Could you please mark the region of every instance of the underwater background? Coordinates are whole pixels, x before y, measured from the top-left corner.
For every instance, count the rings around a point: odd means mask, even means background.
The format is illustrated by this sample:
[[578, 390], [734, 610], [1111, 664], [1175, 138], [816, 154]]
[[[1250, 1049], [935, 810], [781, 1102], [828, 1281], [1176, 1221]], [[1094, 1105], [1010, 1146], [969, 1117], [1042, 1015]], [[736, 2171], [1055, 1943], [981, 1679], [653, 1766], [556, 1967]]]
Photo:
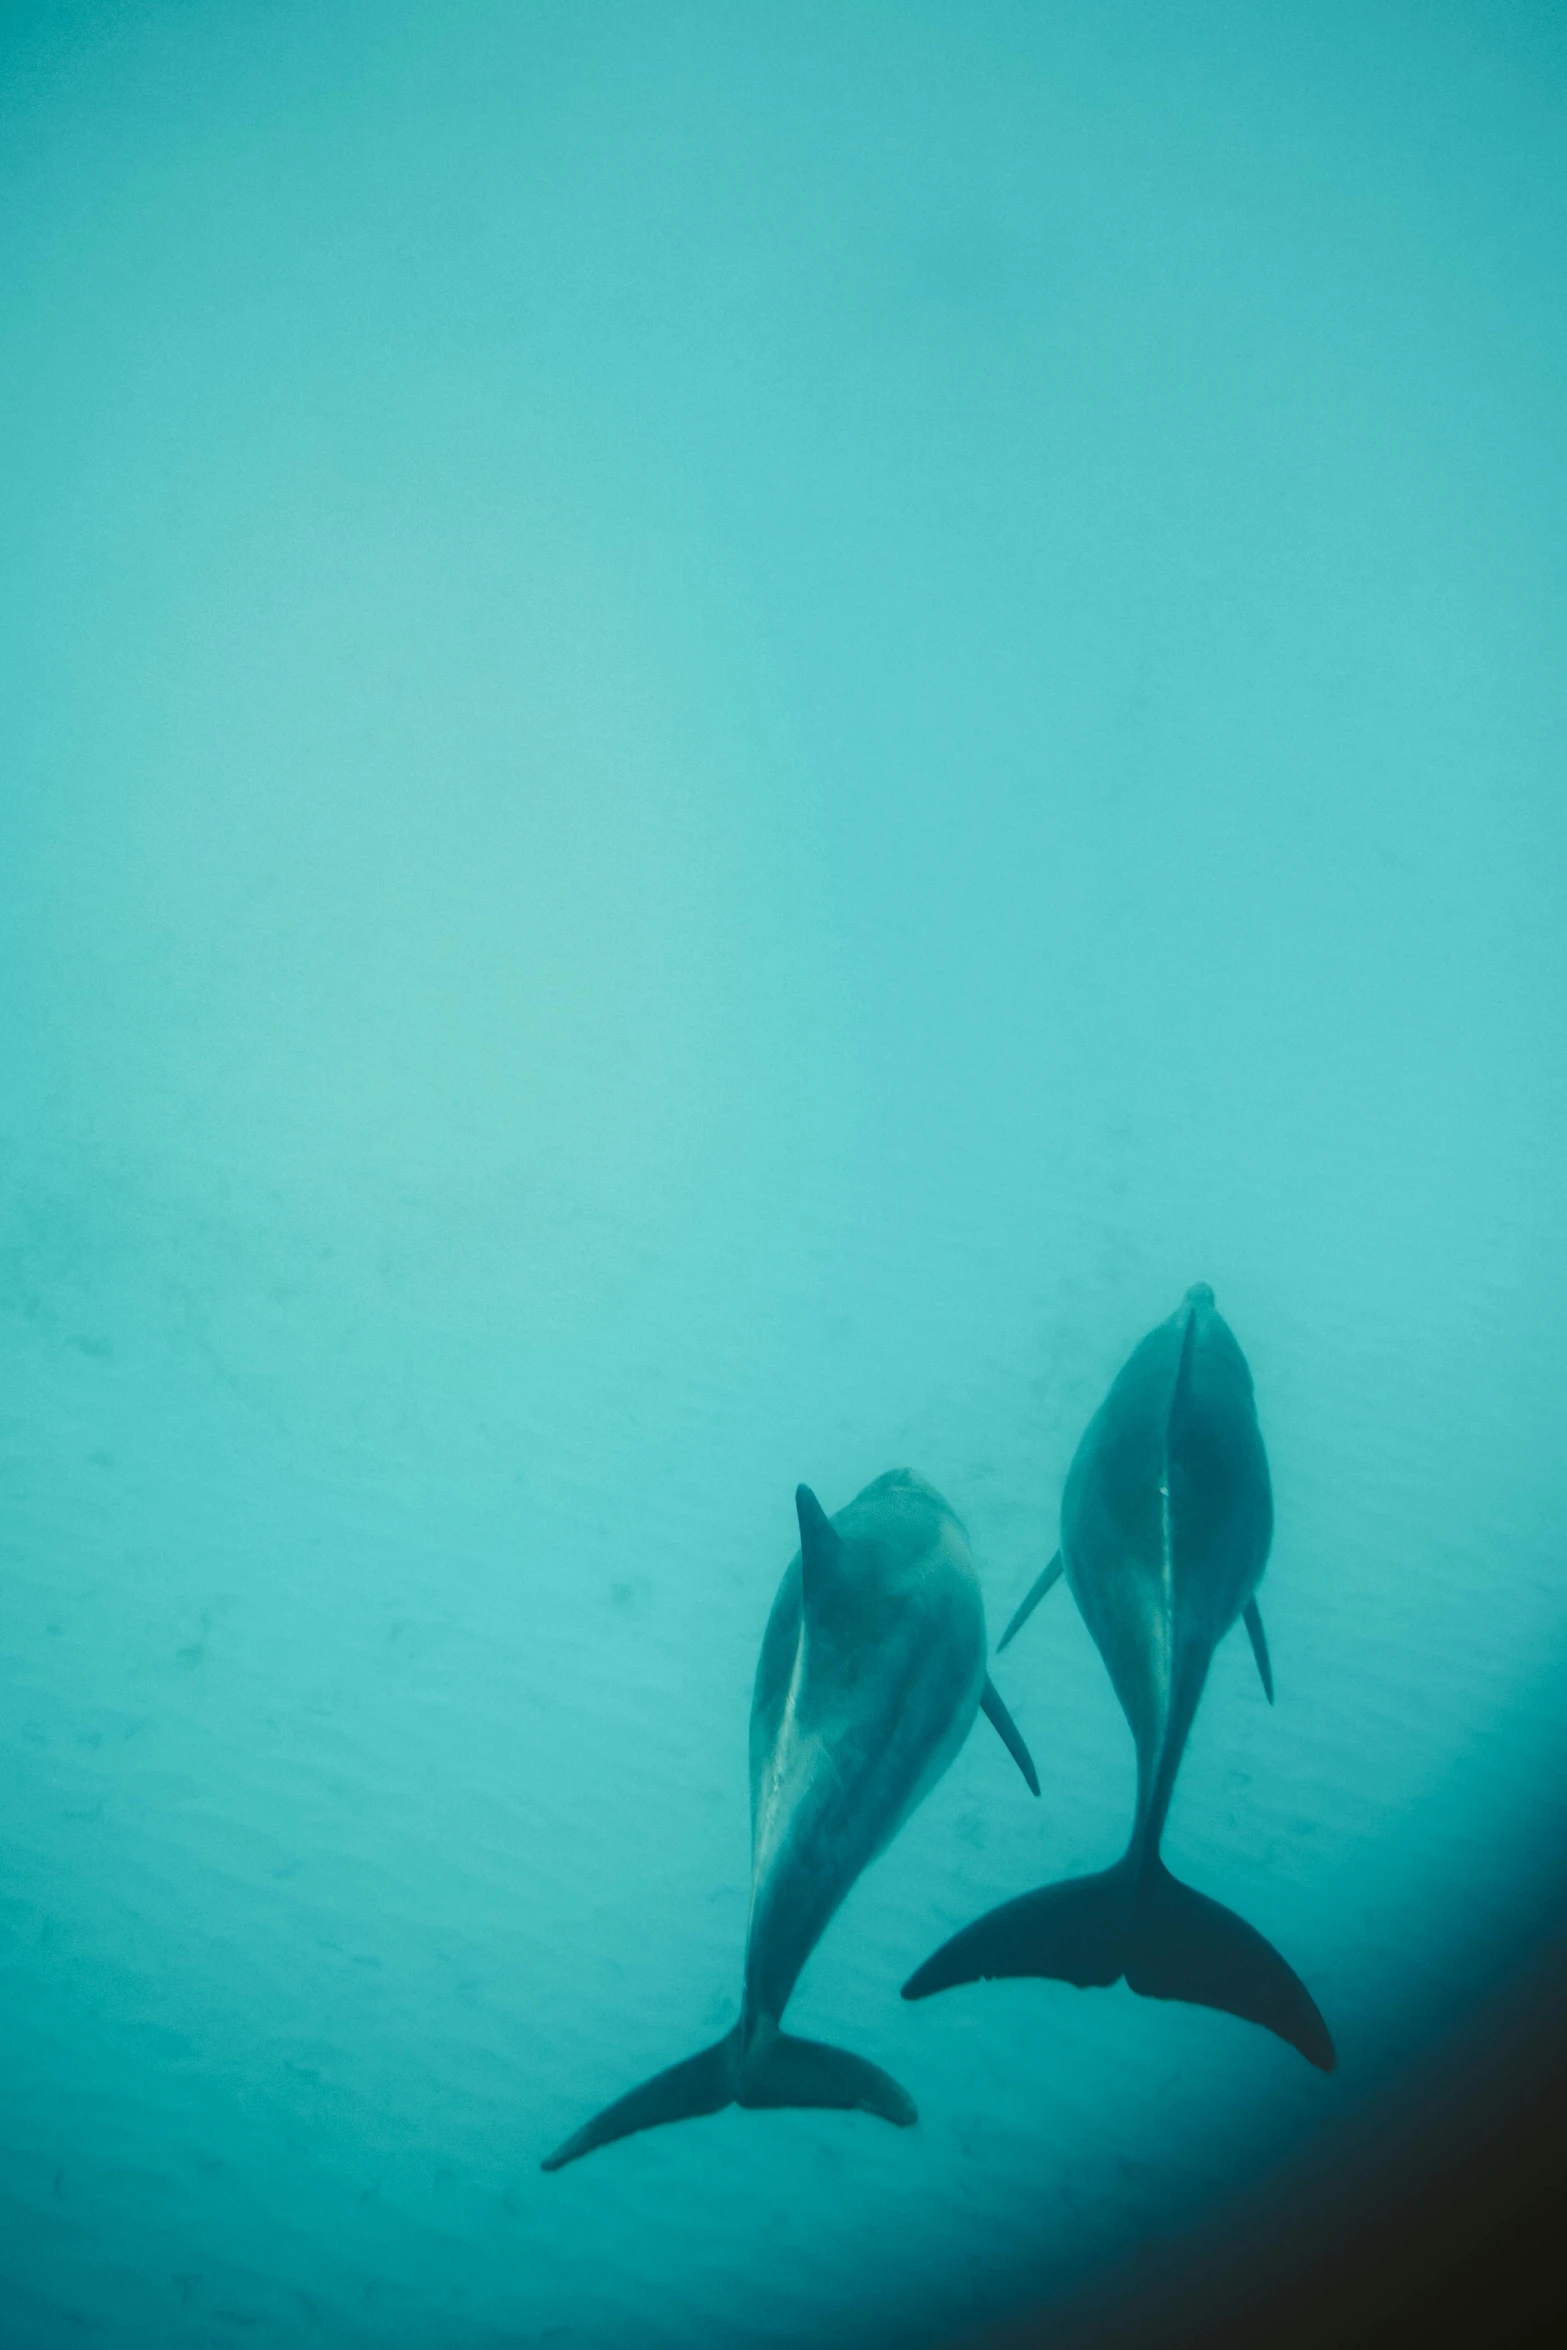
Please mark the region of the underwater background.
[[[0, 2327], [6, 2344], [432, 2346], [933, 2343], [1138, 2257], [1361, 2117], [1455, 2033], [1559, 1904], [1567, 1827], [1563, 1164], [1567, 1154], [1567, 12], [1537, 4], [454, 5], [3, 1], [0, 72]], [[1307, 1979], [1339, 2046], [1332, 2078], [1229, 2016], [1035, 1980], [900, 2002], [912, 1966], [993, 1902], [1118, 1854], [1132, 1814], [1133, 1747], [1102, 1664], [1064, 1591], [994, 1667], [1044, 1781], [1036, 1804], [985, 1726], [827, 1930], [789, 2021], [886, 2065], [920, 2106], [912, 2132], [857, 2114], [723, 2112], [542, 2176], [539, 2159], [601, 2104], [734, 2020], [747, 1908], [750, 1678], [806, 1478], [832, 1511], [887, 1467], [917, 1467], [968, 1524], [994, 1637], [1047, 1558], [1076, 1439], [1132, 1344], [1206, 1279], [1252, 1363], [1279, 1519], [1263, 1602], [1277, 1707], [1237, 1632], [1217, 1654], [1165, 1838], [1171, 1867], [1263, 1930]]]

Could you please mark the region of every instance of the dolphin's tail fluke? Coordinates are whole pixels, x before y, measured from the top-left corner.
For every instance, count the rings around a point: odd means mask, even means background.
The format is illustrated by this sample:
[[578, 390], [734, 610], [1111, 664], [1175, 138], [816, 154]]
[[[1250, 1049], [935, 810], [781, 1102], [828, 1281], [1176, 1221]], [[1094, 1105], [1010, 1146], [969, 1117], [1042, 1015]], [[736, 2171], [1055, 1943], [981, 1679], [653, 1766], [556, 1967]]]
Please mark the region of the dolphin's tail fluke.
[[1176, 1880], [1157, 1858], [1136, 1869], [1130, 1858], [1102, 1874], [1059, 1882], [1000, 1906], [961, 1931], [921, 1966], [903, 1987], [903, 1997], [916, 2000], [969, 1981], [1035, 1975], [1087, 1987], [1110, 1985], [1122, 1977], [1142, 1996], [1183, 2001], [1225, 2011], [1271, 2030], [1325, 2072], [1335, 2068], [1332, 2038], [1309, 1992], [1278, 1952], [1241, 1917]]
[[779, 2032], [762, 2047], [754, 2049], [743, 2069], [737, 2102], [753, 2109], [791, 2107], [866, 2111], [902, 2128], [917, 2121], [917, 2109], [905, 2090], [887, 2072], [853, 2053], [831, 2045]]
[[1124, 1863], [1103, 1873], [1050, 1884], [999, 1906], [963, 1929], [926, 1961], [903, 1986], [903, 1998], [917, 2001], [945, 1989], [983, 1979], [1042, 1976], [1086, 1987], [1112, 1985], [1123, 1973], [1136, 1885]]
[[1337, 2057], [1328, 2028], [1309, 1991], [1279, 1952], [1240, 1916], [1179, 1881], [1156, 1859], [1147, 1867], [1139, 1889], [1134, 1931], [1125, 1971], [1130, 1988], [1146, 1997], [1184, 2001], [1221, 2010], [1271, 2030], [1324, 2072], [1333, 2071]]
[[752, 2034], [749, 2047], [742, 2044], [742, 2027], [738, 2024], [722, 2041], [644, 2082], [595, 2116], [543, 2161], [541, 2168], [552, 2172], [617, 2139], [667, 2123], [714, 2113], [733, 2103], [752, 2108], [793, 2107], [867, 2111], [904, 2128], [918, 2119], [912, 2099], [891, 2076], [866, 2060], [830, 2045], [788, 2035], [768, 2025]]
[[604, 2109], [570, 2137], [541, 2163], [544, 2170], [552, 2172], [615, 2140], [666, 2123], [718, 2112], [735, 2100], [738, 2028], [720, 2042], [650, 2078]]

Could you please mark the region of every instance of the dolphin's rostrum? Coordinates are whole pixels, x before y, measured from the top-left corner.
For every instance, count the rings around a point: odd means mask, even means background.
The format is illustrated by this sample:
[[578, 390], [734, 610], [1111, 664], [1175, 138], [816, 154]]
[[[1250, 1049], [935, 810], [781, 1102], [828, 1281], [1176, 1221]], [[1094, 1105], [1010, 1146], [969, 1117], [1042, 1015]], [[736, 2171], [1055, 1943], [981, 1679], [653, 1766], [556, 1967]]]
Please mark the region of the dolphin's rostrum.
[[728, 2106], [862, 2109], [903, 2127], [917, 2119], [912, 2099], [886, 2072], [848, 2051], [782, 2033], [779, 2020], [811, 1951], [859, 1874], [879, 1854], [952, 1761], [982, 1704], [1038, 1794], [1032, 1763], [987, 1675], [983, 1603], [963, 1528], [943, 1498], [913, 1472], [887, 1472], [830, 1521], [806, 1485], [796, 1491], [801, 1548], [784, 1575], [764, 1636], [754, 1687], [750, 1732], [753, 1880], [740, 2019], [721, 2041], [630, 2091], [568, 2138], [542, 2165], [552, 2171], [627, 2134]]
[[1160, 1860], [1159, 1846], [1179, 1765], [1217, 1641], [1243, 1616], [1270, 1703], [1273, 1682], [1255, 1596], [1272, 1540], [1271, 1485], [1248, 1366], [1206, 1283], [1133, 1351], [1086, 1431], [1069, 1471], [1061, 1512], [1061, 1547], [1017, 1612], [1000, 1645], [1004, 1645], [1063, 1570], [1131, 1725], [1138, 1757], [1137, 1805], [1130, 1843], [1121, 1861], [1105, 1872], [1045, 1886], [980, 1917], [926, 1961], [903, 1988], [910, 2000], [984, 1978], [1041, 1976], [1089, 1986], [1125, 1981], [1142, 1995], [1211, 2006], [1263, 2025], [1326, 2071], [1336, 2063], [1331, 2037], [1310, 1993], [1276, 1950], [1244, 1920], [1175, 1879]]

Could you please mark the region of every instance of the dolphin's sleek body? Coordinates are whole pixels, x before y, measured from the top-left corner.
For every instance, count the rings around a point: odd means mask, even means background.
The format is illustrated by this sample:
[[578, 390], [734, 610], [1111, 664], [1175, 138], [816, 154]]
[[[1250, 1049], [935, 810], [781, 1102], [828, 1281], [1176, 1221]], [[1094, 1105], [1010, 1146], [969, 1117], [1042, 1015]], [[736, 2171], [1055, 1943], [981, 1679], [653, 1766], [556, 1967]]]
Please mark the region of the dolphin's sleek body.
[[1331, 2037], [1306, 1987], [1265, 1939], [1233, 1913], [1182, 1884], [1167, 1871], [1158, 1852], [1177, 1772], [1216, 1644], [1244, 1616], [1269, 1701], [1272, 1677], [1254, 1594], [1268, 1558], [1273, 1522], [1271, 1487], [1248, 1366], [1207, 1285], [1201, 1283], [1133, 1352], [1086, 1431], [1069, 1471], [1061, 1512], [1061, 1547], [1003, 1635], [1003, 1648], [1062, 1570], [1107, 1667], [1137, 1744], [1137, 1802], [1129, 1849], [1109, 1871], [1042, 1887], [981, 1917], [934, 1954], [903, 1988], [911, 2000], [975, 1979], [1038, 1975], [1090, 1986], [1125, 1980], [1139, 1994], [1212, 2006], [1264, 2025], [1326, 2071], [1336, 2062]]
[[795, 1495], [802, 1545], [783, 1577], [764, 1636], [754, 1687], [750, 1732], [753, 1879], [740, 2019], [723, 2040], [635, 2088], [578, 2130], [542, 2166], [552, 2171], [623, 2135], [728, 2106], [858, 2108], [905, 2127], [917, 2119], [913, 2102], [890, 2075], [848, 2051], [782, 2033], [779, 2020], [807, 1959], [847, 1892], [949, 1766], [983, 1704], [1037, 1795], [1038, 1783], [1023, 1743], [988, 1679], [983, 1604], [964, 1529], [942, 1497], [911, 1471], [884, 1474], [830, 1521], [805, 1485]]

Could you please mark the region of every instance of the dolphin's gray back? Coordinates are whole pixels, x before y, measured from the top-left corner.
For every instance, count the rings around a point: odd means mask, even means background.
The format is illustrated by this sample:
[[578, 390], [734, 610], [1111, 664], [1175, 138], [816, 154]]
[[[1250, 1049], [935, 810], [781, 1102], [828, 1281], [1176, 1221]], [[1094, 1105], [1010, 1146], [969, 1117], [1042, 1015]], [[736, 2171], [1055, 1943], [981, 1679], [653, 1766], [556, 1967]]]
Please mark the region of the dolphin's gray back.
[[756, 1668], [749, 1733], [749, 1770], [753, 1851], [758, 1830], [758, 1806], [769, 1757], [774, 1751], [794, 1672], [800, 1637], [801, 1596], [801, 1558], [797, 1552], [783, 1576], [769, 1616]]
[[[1215, 1643], [1248, 1605], [1266, 1560], [1272, 1529], [1271, 1493], [1248, 1367], [1204, 1284], [1130, 1356], [1077, 1449], [1063, 1500], [1061, 1562], [1129, 1718], [1137, 1745], [1139, 1800], [1127, 1852], [1109, 1869], [1048, 1884], [1000, 1905], [954, 1935], [903, 1986], [906, 1999], [985, 1979], [1035, 1976], [1097, 1987], [1123, 1979], [1138, 1995], [1211, 2007], [1265, 2027], [1329, 2072], [1337, 2061], [1330, 2032], [1308, 1989], [1280, 1953], [1245, 1919], [1179, 1881], [1165, 1866], [1158, 1849], [1174, 1781]], [[1052, 1560], [1014, 1620], [1020, 1621], [1055, 1578]], [[1247, 1619], [1268, 1685], [1260, 1622], [1252, 1609]]]
[[747, 2011], [778, 2017], [814, 1944], [859, 1874], [887, 1843], [948, 1764], [972, 1725], [985, 1681], [985, 1640], [982, 1604], [963, 1528], [941, 1496], [908, 1471], [895, 1471], [878, 1480], [830, 1521], [836, 1544], [825, 1563], [796, 1554], [784, 1576], [763, 1638], [750, 1724], [754, 1891], [746, 1963]]
[[654, 2075], [603, 2108], [543, 2160], [549, 2171], [647, 2129], [740, 2106], [862, 2110], [905, 2128], [918, 2118], [909, 2094], [882, 2069], [847, 2050], [784, 2033], [778, 2020], [809, 1953], [854, 1880], [945, 1767], [971, 1726], [985, 1681], [983, 1612], [963, 1529], [940, 1496], [910, 1472], [884, 1475], [831, 1522], [805, 1485], [795, 1494], [803, 1547], [786, 1572], [767, 1625], [754, 1687], [751, 1733], [753, 1885], [741, 2016], [720, 2041]]
[[1249, 1368], [1234, 1336], [1204, 1288], [1191, 1310], [1169, 1426], [1170, 1519], [1173, 1539], [1173, 1575], [1177, 1610], [1215, 1644], [1233, 1627], [1261, 1578], [1271, 1546], [1273, 1515], [1270, 1478]]
[[1087, 1429], [1069, 1473], [1062, 1511], [1062, 1555], [1069, 1584], [1106, 1663], [1137, 1742], [1143, 1807], [1155, 1799], [1155, 1775], [1167, 1795], [1214, 1647], [1237, 1619], [1264, 1572], [1272, 1531], [1271, 1487], [1248, 1366], [1208, 1289], [1199, 1287], [1134, 1350]]

